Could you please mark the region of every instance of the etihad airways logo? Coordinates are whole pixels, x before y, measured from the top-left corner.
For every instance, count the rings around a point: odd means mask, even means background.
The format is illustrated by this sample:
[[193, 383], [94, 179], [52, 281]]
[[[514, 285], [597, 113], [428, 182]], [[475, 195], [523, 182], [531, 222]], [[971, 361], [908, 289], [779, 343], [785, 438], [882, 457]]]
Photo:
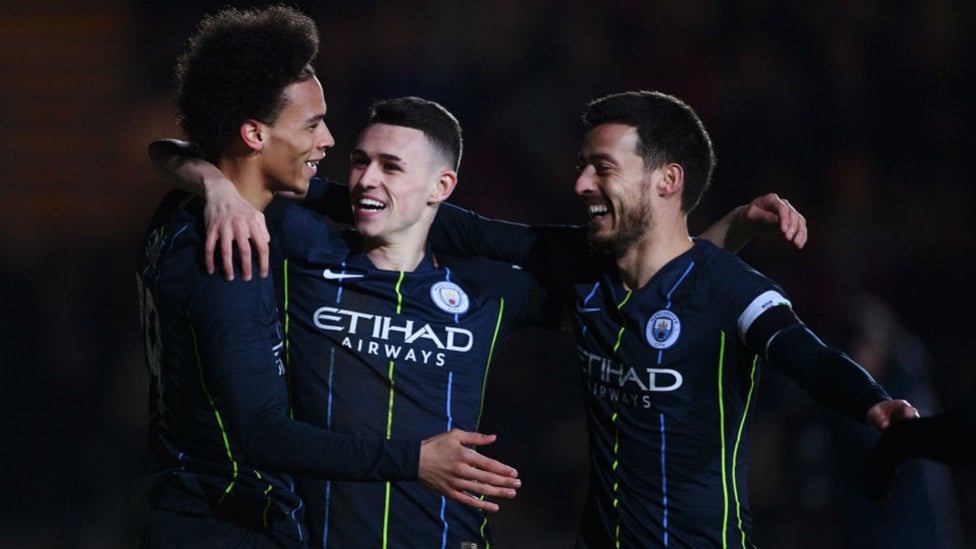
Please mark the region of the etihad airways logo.
[[592, 353], [582, 348], [578, 348], [581, 367], [589, 390], [594, 396], [639, 407], [648, 408], [651, 404], [650, 394], [657, 392], [672, 392], [677, 390], [683, 385], [683, 375], [676, 370], [668, 368], [636, 367], [625, 365], [615, 360]]
[[[320, 307], [314, 312], [312, 320], [315, 327], [321, 330], [347, 334], [341, 343], [345, 347], [370, 354], [395, 359], [428, 363], [432, 360], [435, 365], [442, 366], [445, 362], [445, 353], [435, 351], [446, 351], [462, 353], [467, 352], [473, 347], [474, 337], [471, 331], [456, 326], [445, 326], [416, 322], [412, 320], [372, 314], [332, 307]], [[403, 345], [420, 345], [428, 341], [427, 349], [404, 348]]]

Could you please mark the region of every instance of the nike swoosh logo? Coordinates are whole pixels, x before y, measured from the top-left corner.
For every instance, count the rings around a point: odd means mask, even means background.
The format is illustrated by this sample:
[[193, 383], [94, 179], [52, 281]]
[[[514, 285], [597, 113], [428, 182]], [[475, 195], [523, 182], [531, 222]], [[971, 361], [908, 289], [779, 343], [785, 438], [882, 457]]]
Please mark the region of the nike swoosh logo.
[[361, 278], [366, 276], [362, 274], [346, 273], [337, 273], [328, 268], [323, 271], [323, 275], [325, 279], [330, 280], [339, 280], [355, 278]]

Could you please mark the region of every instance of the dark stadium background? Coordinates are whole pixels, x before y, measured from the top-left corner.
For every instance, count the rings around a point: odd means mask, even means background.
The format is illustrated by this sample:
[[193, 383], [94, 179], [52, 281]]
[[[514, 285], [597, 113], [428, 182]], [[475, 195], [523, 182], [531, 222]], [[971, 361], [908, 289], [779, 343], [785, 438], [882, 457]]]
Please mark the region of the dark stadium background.
[[[946, 0], [875, 2], [665, 1], [485, 0], [477, 2], [310, 2], [298, 5], [318, 22], [323, 42], [317, 62], [337, 143], [322, 172], [342, 178], [348, 151], [373, 99], [412, 93], [440, 101], [454, 111], [465, 128], [466, 147], [456, 202], [490, 215], [533, 223], [582, 221], [582, 211], [571, 191], [578, 140], [577, 116], [584, 101], [610, 92], [641, 88], [672, 92], [695, 106], [714, 138], [719, 161], [715, 184], [690, 220], [694, 230], [759, 193], [776, 190], [806, 214], [812, 237], [801, 253], [772, 238], [752, 243], [741, 255], [785, 286], [802, 317], [833, 345], [853, 344], [852, 306], [865, 294], [876, 296], [907, 331], [894, 338], [908, 374], [887, 384], [930, 414], [958, 400], [974, 386], [974, 206], [973, 148], [976, 4]], [[4, 178], [0, 230], [3, 324], [0, 400], [3, 404], [0, 547], [134, 547], [145, 508], [145, 385], [133, 274], [137, 243], [163, 188], [149, 173], [145, 149], [150, 139], [178, 135], [168, 98], [172, 62], [197, 20], [221, 2], [177, 0], [166, 2], [8, 0], [0, 24], [0, 169]], [[528, 330], [510, 339], [493, 370], [484, 427], [502, 435], [492, 453], [521, 468], [522, 494], [492, 519], [498, 548], [568, 548], [585, 486], [585, 442], [574, 353], [569, 337]], [[826, 414], [777, 373], [767, 372], [762, 387], [751, 459], [754, 537], [761, 547], [843, 547], [869, 528], [879, 510], [866, 505], [856, 483], [871, 436]], [[925, 533], [930, 514], [952, 547], [976, 547], [976, 506], [966, 498], [976, 487], [973, 467], [934, 467], [926, 473], [943, 479], [923, 484], [937, 496], [931, 509], [911, 487], [895, 495], [917, 507], [884, 526]], [[901, 533], [888, 547], [919, 547]]]

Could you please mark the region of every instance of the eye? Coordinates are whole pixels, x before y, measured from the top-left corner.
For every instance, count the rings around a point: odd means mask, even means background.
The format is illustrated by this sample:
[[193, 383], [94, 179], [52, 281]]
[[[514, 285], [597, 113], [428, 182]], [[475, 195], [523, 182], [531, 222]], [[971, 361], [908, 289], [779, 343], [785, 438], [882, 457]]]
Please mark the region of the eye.
[[354, 167], [363, 167], [368, 165], [369, 161], [366, 157], [352, 156], [351, 159], [351, 165]]
[[382, 168], [386, 171], [394, 172], [398, 172], [402, 171], [401, 167], [397, 164], [395, 163], [385, 163]]

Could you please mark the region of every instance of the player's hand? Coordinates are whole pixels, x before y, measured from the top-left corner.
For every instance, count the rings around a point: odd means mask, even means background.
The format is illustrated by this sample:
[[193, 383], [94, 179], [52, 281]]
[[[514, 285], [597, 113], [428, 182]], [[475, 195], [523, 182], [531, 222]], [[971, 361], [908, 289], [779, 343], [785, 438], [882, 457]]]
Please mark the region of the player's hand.
[[883, 431], [891, 426], [893, 422], [905, 419], [919, 418], [918, 410], [905, 400], [886, 400], [876, 404], [869, 409], [866, 416], [866, 423], [876, 429]]
[[263, 213], [257, 210], [240, 195], [229, 179], [210, 180], [205, 184], [206, 194], [205, 218], [207, 233], [205, 248], [205, 265], [208, 273], [213, 274], [215, 270], [215, 253], [218, 240], [226, 280], [234, 280], [233, 247], [236, 242], [240, 257], [243, 280], [252, 280], [252, 248], [257, 253], [260, 277], [267, 277], [269, 270], [269, 244], [270, 238]]
[[739, 212], [740, 222], [747, 227], [750, 236], [769, 233], [778, 229], [785, 239], [798, 249], [802, 249], [806, 244], [808, 235], [806, 219], [800, 212], [796, 210], [788, 200], [780, 198], [776, 193], [768, 193], [752, 200]]
[[421, 445], [419, 475], [420, 482], [428, 488], [466, 505], [489, 512], [497, 512], [499, 505], [478, 496], [514, 498], [521, 484], [516, 469], [480, 454], [469, 446], [483, 446], [493, 443], [497, 436], [454, 429], [423, 441]]

